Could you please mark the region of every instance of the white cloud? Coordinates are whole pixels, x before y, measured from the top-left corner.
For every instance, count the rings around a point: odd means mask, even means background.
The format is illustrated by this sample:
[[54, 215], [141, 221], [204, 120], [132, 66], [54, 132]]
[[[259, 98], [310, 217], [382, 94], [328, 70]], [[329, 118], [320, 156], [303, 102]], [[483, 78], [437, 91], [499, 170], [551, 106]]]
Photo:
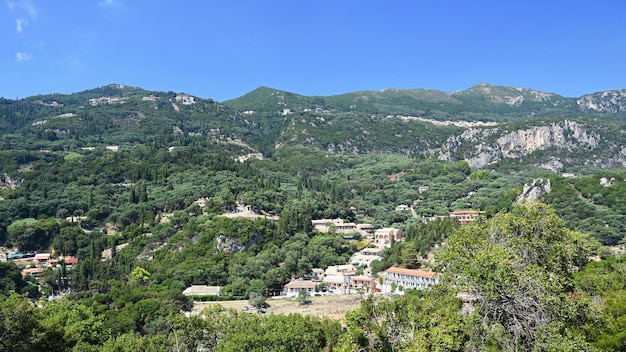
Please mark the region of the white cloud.
[[105, 1], [100, 1], [98, 4], [98, 6], [103, 7], [110, 7], [115, 5], [115, 1], [113, 0], [103, 0]]
[[18, 33], [22, 33], [24, 29], [24, 26], [28, 24], [28, 23], [25, 19], [21, 18], [17, 19], [16, 20], [16, 30]]
[[16, 59], [19, 61], [27, 61], [31, 59], [32, 57], [31, 55], [25, 52], [17, 52], [16, 55]]
[[6, 1], [7, 6], [8, 6], [10, 11], [13, 12], [20, 13], [21, 17], [15, 19], [16, 23], [16, 33], [23, 33], [25, 28], [28, 24], [27, 20], [23, 17], [27, 14], [30, 18], [34, 20], [38, 17], [38, 11], [36, 7], [32, 4], [30, 0], [27, 0], [19, 2], [14, 2]]
[[29, 14], [32, 19], [33, 19], [37, 18], [38, 12], [38, 11], [35, 7], [31, 2], [27, 0], [28, 1], [24, 1], [21, 5], [24, 10]]

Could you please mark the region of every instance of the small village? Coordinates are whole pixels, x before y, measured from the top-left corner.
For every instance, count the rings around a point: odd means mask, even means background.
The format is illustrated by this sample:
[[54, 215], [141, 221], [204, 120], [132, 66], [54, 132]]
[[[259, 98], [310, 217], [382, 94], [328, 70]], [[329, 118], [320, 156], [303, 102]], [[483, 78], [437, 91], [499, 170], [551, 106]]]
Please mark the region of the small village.
[[[391, 227], [375, 229], [372, 224], [347, 222], [339, 219], [319, 219], [311, 221], [315, 230], [323, 234], [332, 233], [342, 235], [345, 240], [353, 240], [356, 235], [366, 244], [364, 248], [353, 254], [347, 263], [323, 268], [313, 268], [309, 274], [303, 277], [294, 278], [279, 292], [268, 292], [268, 296], [293, 298], [298, 296], [304, 290], [311, 296], [346, 295], [368, 293], [402, 295], [406, 289], [421, 290], [439, 282], [438, 274], [428, 270], [391, 267], [382, 272], [372, 275], [371, 266], [372, 262], [382, 260], [383, 251], [396, 243], [403, 241], [403, 230]], [[75, 257], [56, 257], [53, 252], [42, 252], [16, 253], [14, 249], [2, 248], [0, 252], [0, 261], [12, 261], [21, 268], [22, 277], [34, 283], [39, 282], [48, 271], [61, 270], [70, 270], [79, 260]], [[241, 217], [253, 220], [259, 218], [267, 219], [275, 223], [279, 220], [278, 216], [265, 213], [259, 214], [247, 206], [238, 205], [234, 211], [221, 215], [227, 217]], [[221, 286], [199, 285], [192, 285], [183, 290], [184, 295], [197, 298], [204, 296], [222, 296]], [[462, 224], [466, 224], [476, 219], [480, 213], [474, 210], [460, 210], [452, 212], [447, 216], [437, 216], [426, 218], [422, 221], [431, 221], [445, 219], [455, 219]], [[399, 205], [395, 211], [410, 211], [416, 216], [413, 206]], [[47, 299], [54, 299], [62, 296], [63, 292], [54, 292]], [[194, 203], [204, 206], [204, 199], [199, 199]], [[68, 221], [80, 221], [70, 217]], [[124, 243], [117, 248], [124, 248]], [[106, 253], [102, 259], [106, 261]]]
[[[368, 293], [402, 295], [406, 289], [421, 290], [439, 282], [439, 274], [428, 270], [391, 267], [376, 275], [372, 275], [371, 268], [372, 262], [383, 259], [382, 254], [384, 250], [399, 242], [403, 242], [403, 230], [391, 227], [374, 229], [373, 224], [346, 222], [342, 219], [319, 219], [310, 221], [317, 232], [340, 234], [347, 240], [353, 240], [356, 235], [367, 243], [365, 247], [352, 255], [346, 264], [334, 265], [324, 268], [313, 268], [309, 274], [303, 277], [294, 278], [284, 286], [282, 291], [269, 295], [277, 298], [281, 297], [294, 298], [304, 291], [311, 296], [344, 295]], [[479, 212], [471, 209], [454, 211], [447, 216], [434, 216], [423, 220], [430, 221], [445, 219], [455, 219], [461, 224], [467, 224], [477, 219]], [[248, 207], [239, 205], [234, 212], [222, 215], [228, 217], [242, 217], [251, 219], [264, 218], [277, 223], [280, 217], [269, 214], [258, 214]], [[222, 291], [220, 286], [192, 285], [184, 290], [183, 294], [190, 296], [220, 296]], [[400, 205], [394, 210], [399, 211], [412, 211], [416, 217], [412, 206]]]

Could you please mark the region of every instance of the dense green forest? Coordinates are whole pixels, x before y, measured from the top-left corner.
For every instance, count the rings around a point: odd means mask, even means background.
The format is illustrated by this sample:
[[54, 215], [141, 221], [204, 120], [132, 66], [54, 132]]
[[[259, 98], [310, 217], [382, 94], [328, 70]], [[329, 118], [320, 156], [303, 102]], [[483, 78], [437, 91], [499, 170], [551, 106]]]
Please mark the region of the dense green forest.
[[[437, 255], [438, 269], [444, 273], [444, 282], [430, 290], [409, 292], [400, 298], [370, 295], [362, 301], [361, 307], [346, 316], [344, 329], [338, 321], [302, 315], [255, 315], [219, 308], [206, 309], [200, 317], [186, 317], [179, 312], [191, 309], [191, 302], [177, 290], [174, 283], [166, 283], [139, 266], [120, 280], [99, 278], [86, 290], [76, 290], [62, 300], [49, 302], [37, 309], [16, 293], [6, 292], [0, 303], [0, 350], [13, 351], [188, 351], [199, 350], [236, 351], [323, 351], [534, 350], [587, 351], [598, 350], [618, 351], [624, 348], [624, 301], [626, 286], [624, 279], [624, 259], [612, 257], [587, 264], [594, 247], [583, 233], [569, 230], [550, 206], [540, 204], [514, 205], [509, 212], [502, 212], [489, 219], [457, 228]], [[16, 271], [13, 263], [3, 264], [3, 272]], [[23, 284], [17, 276], [12, 291], [17, 292]], [[257, 266], [265, 257], [260, 253], [253, 260]], [[116, 271], [108, 265], [109, 273]]]
[[[612, 252], [622, 244], [626, 233], [626, 171], [616, 162], [586, 163], [579, 160], [598, 158], [599, 150], [543, 150], [531, 155], [472, 168], [465, 159], [442, 160], [434, 151], [465, 130], [457, 125], [395, 119], [389, 114], [419, 114], [432, 119], [508, 121], [507, 129], [550, 124], [559, 117], [587, 119], [601, 115], [577, 112], [566, 99], [556, 96], [548, 103], [525, 104], [523, 111], [488, 102], [478, 88], [449, 97], [431, 92], [387, 92], [328, 97], [305, 97], [264, 88], [224, 104], [170, 92], [150, 92], [137, 88], [112, 85], [70, 95], [54, 95], [0, 101], [0, 255], [8, 259], [12, 253], [47, 252], [60, 259], [58, 267], [45, 268], [40, 277], [20, 274], [24, 261], [0, 262], [0, 351], [273, 351], [558, 350], [624, 350], [624, 262]], [[442, 274], [441, 284], [429, 291], [408, 291], [401, 297], [365, 295], [360, 307], [340, 321], [304, 315], [251, 314], [220, 308], [208, 309], [200, 316], [187, 317], [194, 304], [182, 291], [191, 285], [221, 285], [224, 300], [273, 295], [292, 279], [308, 275], [312, 269], [345, 263], [364, 243], [359, 239], [332, 232], [322, 233], [313, 228], [311, 220], [325, 218], [404, 230], [404, 240], [383, 251], [381, 260], [372, 263], [373, 275], [392, 266], [434, 269]], [[516, 202], [526, 185], [539, 178], [552, 185], [536, 205]], [[452, 219], [429, 221], [463, 208], [480, 211], [480, 220], [465, 226]], [[569, 161], [568, 176], [540, 167], [543, 160], [561, 156]], [[222, 215], [237, 210], [239, 205], [268, 217], [255, 220]], [[597, 120], [596, 127], [619, 131], [619, 115]], [[598, 147], [615, 148], [622, 143], [616, 131]], [[522, 119], [529, 110], [552, 117], [542, 120]], [[220, 248], [223, 242], [234, 243], [239, 250]], [[79, 260], [72, 266], [63, 261], [71, 256]], [[244, 161], [239, 157], [261, 153]], [[403, 204], [412, 210], [395, 210]]]

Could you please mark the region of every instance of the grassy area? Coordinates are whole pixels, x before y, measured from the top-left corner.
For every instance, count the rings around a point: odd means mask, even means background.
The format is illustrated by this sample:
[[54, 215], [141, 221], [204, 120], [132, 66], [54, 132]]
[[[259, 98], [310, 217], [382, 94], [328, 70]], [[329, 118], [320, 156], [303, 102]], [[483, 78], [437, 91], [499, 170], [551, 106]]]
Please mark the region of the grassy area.
[[359, 251], [367, 247], [372, 241], [373, 240], [368, 239], [364, 239], [362, 240], [354, 240], [349, 243], [354, 244], [355, 244], [357, 248]]
[[[306, 315], [324, 316], [332, 319], [343, 320], [346, 313], [359, 307], [362, 296], [357, 295], [336, 295], [332, 296], [315, 296], [311, 297], [312, 304], [302, 306], [293, 298], [268, 299], [269, 308], [267, 308], [267, 314], [291, 314], [296, 313]], [[195, 314], [201, 314], [205, 307], [212, 305], [220, 305], [225, 308], [240, 309], [244, 310], [244, 307], [249, 305], [248, 301], [240, 301], [200, 302], [195, 302], [193, 312]]]

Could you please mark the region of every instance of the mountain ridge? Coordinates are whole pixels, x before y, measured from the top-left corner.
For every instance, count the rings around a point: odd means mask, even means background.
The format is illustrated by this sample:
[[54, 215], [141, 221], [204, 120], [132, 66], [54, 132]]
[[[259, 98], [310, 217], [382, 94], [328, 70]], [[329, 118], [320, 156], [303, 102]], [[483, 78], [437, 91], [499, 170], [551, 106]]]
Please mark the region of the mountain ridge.
[[[528, 88], [517, 88], [481, 83], [464, 90], [455, 91], [449, 93], [431, 89], [399, 89], [391, 88], [374, 91], [365, 90], [328, 96], [307, 96], [267, 87], [260, 87], [237, 98], [224, 101], [224, 105], [240, 111], [252, 110], [257, 111], [269, 111], [275, 109], [301, 109], [308, 104], [310, 108], [321, 108], [329, 110], [354, 111], [368, 113], [383, 113], [413, 115], [424, 117], [457, 118], [462, 114], [465, 118], [496, 121], [515, 120], [534, 117], [564, 116], [569, 118], [609, 113], [613, 115], [597, 115], [612, 118], [626, 119], [626, 89], [592, 93], [572, 98]], [[265, 97], [265, 104], [259, 104], [259, 100]], [[277, 95], [272, 99], [272, 93]], [[300, 99], [294, 103], [295, 98]]]
[[[449, 93], [428, 89], [386, 89], [379, 91], [361, 91], [331, 96], [307, 96], [262, 86], [238, 98], [220, 103], [185, 93], [158, 92], [120, 84], [112, 84], [68, 95], [54, 94], [35, 96], [17, 100], [0, 99], [0, 143], [30, 150], [70, 150], [101, 145], [134, 145], [144, 143], [168, 143], [170, 148], [178, 138], [205, 138], [234, 158], [260, 153], [264, 158], [302, 148], [327, 153], [359, 153], [382, 152], [467, 161], [474, 167], [485, 167], [494, 162], [513, 161], [517, 163], [529, 162], [534, 165], [557, 165], [556, 170], [583, 165], [606, 167], [626, 165], [624, 126], [626, 122], [626, 90], [593, 93], [576, 99], [530, 89], [505, 87], [481, 83], [466, 90]], [[576, 135], [598, 136], [591, 145], [575, 139]]]
[[[273, 91], [295, 95], [306, 98], [324, 98], [354, 94], [369, 94], [394, 92], [399, 93], [413, 93], [416, 95], [420, 95], [424, 93], [452, 96], [466, 92], [471, 92], [487, 88], [523, 92], [535, 92], [544, 95], [556, 96], [566, 99], [582, 99], [583, 97], [621, 92], [620, 93], [626, 92], [626, 88], [606, 90], [587, 93], [579, 96], [575, 96], [567, 97], [555, 92], [548, 92], [532, 88], [499, 85], [482, 82], [463, 90], [456, 90], [448, 92], [436, 89], [428, 88], [408, 88], [404, 89], [391, 87], [378, 90], [360, 90], [328, 95], [305, 95], [277, 88], [262, 85], [240, 96], [233, 98], [224, 100], [218, 102], [223, 103], [230, 102], [254, 93], [260, 91]], [[33, 95], [17, 99], [13, 99], [0, 97], [0, 99], [7, 100], [25, 100], [39, 97], [43, 97], [64, 95], [65, 96], [79, 94], [105, 92], [111, 92], [111, 89], [116, 89], [120, 91], [132, 89], [147, 92], [166, 92], [150, 90], [137, 86], [128, 85], [119, 83], [111, 83], [105, 85], [80, 91], [69, 93], [49, 93]], [[175, 93], [190, 95], [205, 100], [215, 100], [209, 97], [205, 98], [195, 94], [182, 91]], [[173, 93], [173, 91], [168, 91], [168, 93]]]
[[533, 88], [508, 86], [494, 84], [483, 82], [481, 82], [462, 90], [446, 91], [430, 88], [396, 88], [390, 87], [377, 90], [360, 90], [341, 93], [328, 95], [317, 94], [311, 95], [305, 95], [273, 87], [262, 85], [240, 96], [222, 101], [223, 103], [237, 99], [258, 90], [268, 90], [299, 95], [303, 97], [320, 97], [324, 98], [349, 94], [368, 93], [402, 92], [430, 92], [439, 93], [447, 95], [453, 95], [462, 92], [472, 91], [486, 87], [499, 88], [521, 91], [530, 91], [557, 96], [568, 99], [579, 99], [585, 96], [600, 94], [610, 92], [626, 91], [626, 88], [597, 91], [588, 93], [578, 96], [565, 96], [555, 92], [548, 92]]

